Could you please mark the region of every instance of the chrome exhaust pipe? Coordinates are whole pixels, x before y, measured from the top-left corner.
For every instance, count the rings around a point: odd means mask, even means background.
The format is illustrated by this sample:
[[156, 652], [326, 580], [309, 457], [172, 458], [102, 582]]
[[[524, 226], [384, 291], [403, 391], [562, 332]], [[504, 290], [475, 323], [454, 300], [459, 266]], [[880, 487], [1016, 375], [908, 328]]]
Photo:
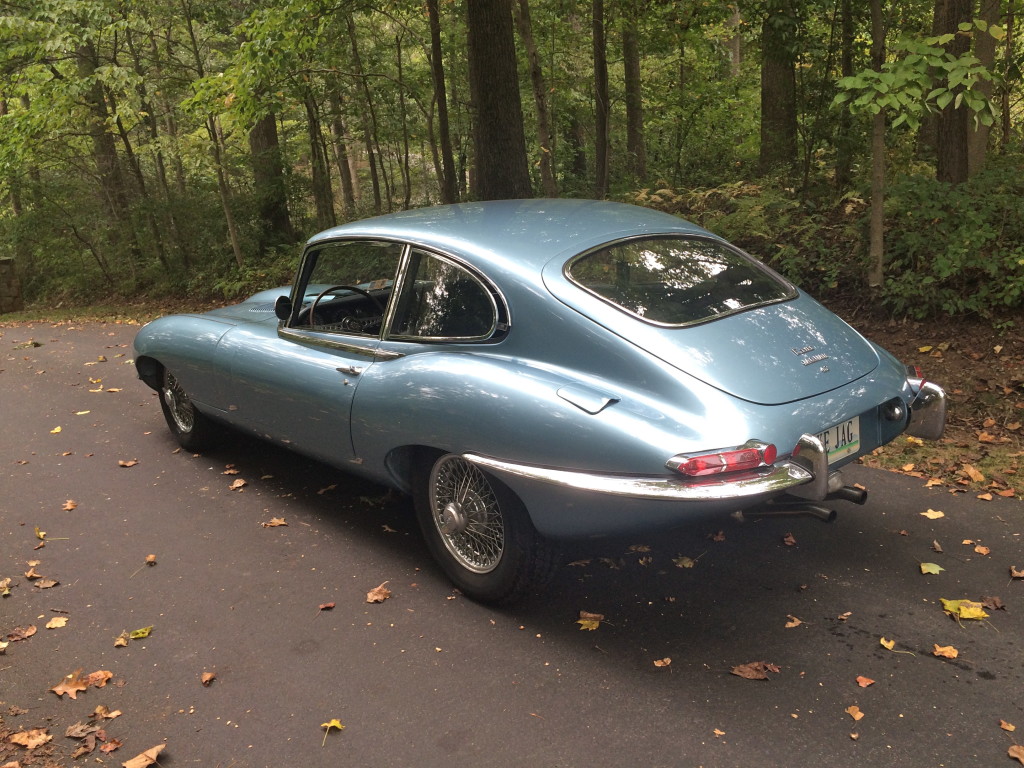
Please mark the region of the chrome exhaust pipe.
[[797, 501], [786, 506], [757, 508], [743, 512], [743, 517], [751, 519], [766, 517], [791, 517], [806, 516], [813, 517], [827, 523], [833, 523], [837, 517], [837, 511], [813, 503]]

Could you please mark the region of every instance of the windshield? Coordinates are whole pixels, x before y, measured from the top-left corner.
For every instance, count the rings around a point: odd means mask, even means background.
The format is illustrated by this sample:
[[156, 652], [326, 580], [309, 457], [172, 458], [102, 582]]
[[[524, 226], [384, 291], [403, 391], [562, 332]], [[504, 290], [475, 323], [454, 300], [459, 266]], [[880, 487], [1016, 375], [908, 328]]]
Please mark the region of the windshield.
[[654, 323], [666, 325], [687, 325], [734, 313], [751, 307], [789, 299], [797, 294], [792, 287], [753, 259], [721, 242], [709, 239], [668, 237], [641, 238], [621, 241], [582, 255], [569, 263], [565, 272], [572, 281], [624, 311]]

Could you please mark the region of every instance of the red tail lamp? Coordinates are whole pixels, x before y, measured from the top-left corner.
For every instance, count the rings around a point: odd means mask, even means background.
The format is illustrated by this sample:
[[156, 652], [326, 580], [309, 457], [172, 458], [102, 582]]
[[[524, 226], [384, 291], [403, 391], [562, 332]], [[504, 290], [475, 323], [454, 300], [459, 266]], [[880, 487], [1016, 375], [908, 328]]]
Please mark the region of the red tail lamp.
[[693, 455], [678, 455], [667, 462], [668, 467], [690, 477], [698, 477], [754, 469], [774, 463], [778, 452], [774, 445], [752, 440], [742, 446], [736, 448], [719, 450]]

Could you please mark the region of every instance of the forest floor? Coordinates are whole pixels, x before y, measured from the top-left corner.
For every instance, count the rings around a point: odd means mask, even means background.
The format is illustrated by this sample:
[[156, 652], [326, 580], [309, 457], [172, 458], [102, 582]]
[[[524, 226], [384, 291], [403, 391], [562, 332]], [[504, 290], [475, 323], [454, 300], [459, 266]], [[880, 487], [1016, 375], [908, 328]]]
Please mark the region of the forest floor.
[[[946, 318], [929, 322], [891, 320], [875, 308], [864, 305], [832, 304], [831, 308], [864, 335], [884, 347], [904, 363], [917, 366], [924, 377], [941, 385], [949, 397], [949, 413], [945, 437], [936, 443], [923, 443], [913, 438], [902, 438], [861, 460], [866, 465], [896, 471], [948, 486], [953, 491], [1024, 498], [1024, 478], [1016, 480], [1024, 455], [1024, 312], [1003, 317], [998, 324], [982, 319]], [[0, 317], [0, 326], [22, 323], [108, 322], [139, 325], [167, 313], [206, 311], [222, 304], [165, 300], [129, 304], [70, 307], [34, 308]]]

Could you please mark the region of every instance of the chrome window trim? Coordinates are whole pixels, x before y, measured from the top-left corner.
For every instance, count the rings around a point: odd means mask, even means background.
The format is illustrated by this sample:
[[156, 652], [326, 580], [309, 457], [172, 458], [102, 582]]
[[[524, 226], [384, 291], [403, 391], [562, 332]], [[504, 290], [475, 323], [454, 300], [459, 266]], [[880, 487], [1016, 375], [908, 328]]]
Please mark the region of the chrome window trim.
[[[693, 327], [761, 307], [791, 301], [799, 295], [797, 287], [774, 270], [740, 249], [718, 238], [694, 234], [674, 233], [651, 233], [622, 238], [610, 241], [584, 251], [567, 260], [562, 269], [563, 277], [573, 285], [617, 310], [646, 324], [656, 327], [670, 329]], [[655, 320], [639, 315], [581, 283], [572, 276], [571, 268], [575, 263], [596, 252], [634, 241], [660, 239], [695, 240], [712, 243], [723, 247], [750, 263], [754, 268], [766, 273], [787, 289], [787, 295], [782, 298], [764, 301], [727, 311], [708, 317], [682, 323], [669, 323]]]
[[377, 337], [357, 336], [351, 337], [372, 344], [371, 346], [341, 341], [336, 338], [325, 335], [330, 332], [301, 329], [279, 326], [278, 331], [279, 338], [294, 342], [316, 346], [379, 360], [396, 359], [405, 356], [401, 353], [380, 349], [376, 346], [380, 341]]

